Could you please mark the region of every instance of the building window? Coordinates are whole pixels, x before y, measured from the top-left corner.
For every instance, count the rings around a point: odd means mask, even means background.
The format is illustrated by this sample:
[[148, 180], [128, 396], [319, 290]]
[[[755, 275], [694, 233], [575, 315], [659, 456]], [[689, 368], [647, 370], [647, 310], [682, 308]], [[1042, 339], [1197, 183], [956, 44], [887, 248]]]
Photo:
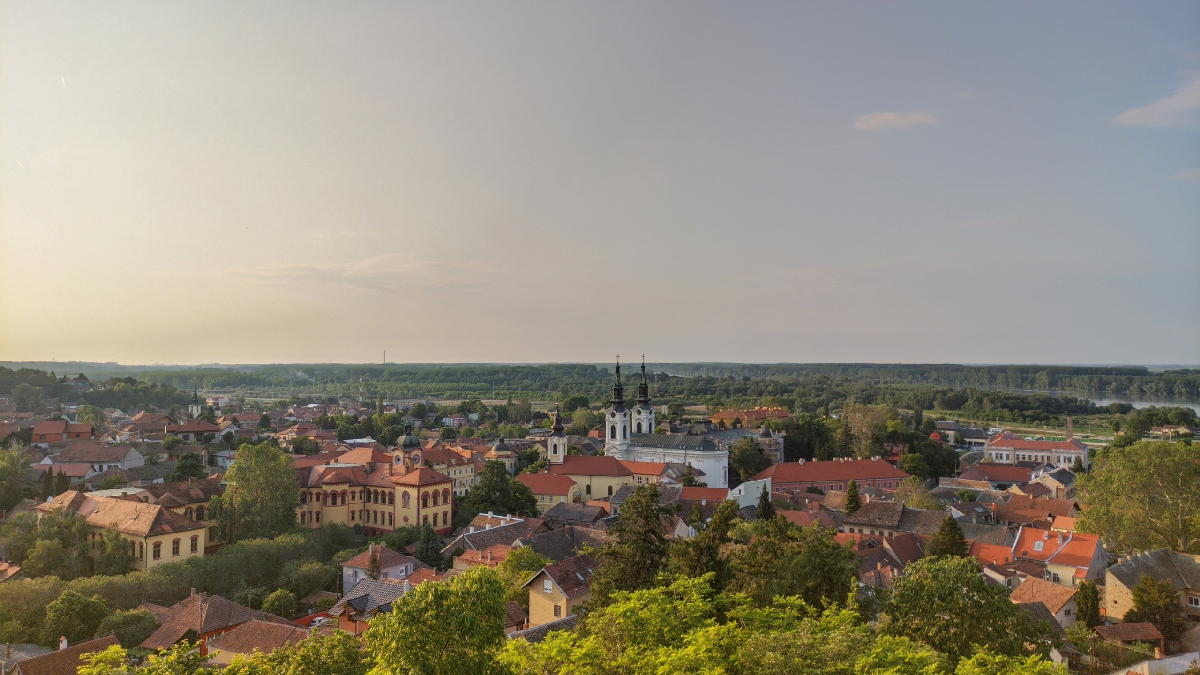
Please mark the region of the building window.
[[1188, 596], [1188, 603], [1190, 607], [1200, 608], [1200, 596]]
[[561, 606], [556, 604], [555, 606], [554, 604], [554, 617], [557, 618], [561, 617], [562, 613], [562, 609]]
[[552, 592], [552, 581], [548, 579], [543, 581], [543, 592], [548, 593]]
[[190, 553], [198, 553], [198, 539], [199, 539], [198, 535], [192, 535], [190, 539]]
[[172, 555], [176, 557], [180, 555], [180, 539], [177, 538], [172, 540]]
[[161, 552], [162, 542], [154, 542], [152, 549], [152, 557], [155, 561], [161, 559]]

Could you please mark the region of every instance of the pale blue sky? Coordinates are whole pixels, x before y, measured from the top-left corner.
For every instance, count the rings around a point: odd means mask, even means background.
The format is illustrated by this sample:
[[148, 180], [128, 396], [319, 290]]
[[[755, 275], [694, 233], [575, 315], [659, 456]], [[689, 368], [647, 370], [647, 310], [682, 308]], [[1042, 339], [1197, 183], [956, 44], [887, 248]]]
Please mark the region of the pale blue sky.
[[133, 362], [374, 361], [385, 347], [395, 361], [589, 361], [645, 351], [655, 360], [1200, 363], [1200, 4], [1194, 2], [916, 3], [483, 2], [377, 3], [0, 2], [0, 359], [68, 358]]

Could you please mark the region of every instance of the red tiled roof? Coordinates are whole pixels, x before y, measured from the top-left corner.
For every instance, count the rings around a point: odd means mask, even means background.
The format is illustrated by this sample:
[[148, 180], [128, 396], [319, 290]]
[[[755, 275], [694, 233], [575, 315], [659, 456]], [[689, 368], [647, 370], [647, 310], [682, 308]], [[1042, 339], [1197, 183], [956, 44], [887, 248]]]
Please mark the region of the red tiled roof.
[[1138, 622], [1136, 623], [1119, 623], [1111, 625], [1102, 625], [1092, 628], [1101, 638], [1122, 642], [1136, 641], [1155, 642], [1165, 639], [1161, 632], [1150, 622]]
[[522, 473], [515, 478], [530, 489], [534, 495], [545, 495], [568, 496], [575, 485], [574, 481], [566, 475], [562, 475], [547, 473]]
[[602, 455], [597, 456], [569, 455], [563, 458], [562, 464], [553, 464], [548, 467], [550, 474], [567, 475], [610, 476], [631, 476], [632, 472], [618, 460], [612, 456]]
[[344, 562], [342, 566], [366, 569], [369, 565], [371, 551], [376, 549], [378, 559], [381, 569], [386, 569], [404, 564], [411, 561], [417, 561], [412, 556], [381, 546], [377, 549], [373, 545], [365, 551]]
[[1087, 446], [1077, 439], [1074, 438], [1064, 441], [1028, 440], [1019, 437], [1005, 430], [993, 436], [987, 443], [987, 447], [1018, 450], [1041, 451], [1050, 451], [1061, 450], [1076, 451], [1085, 450]]
[[215, 433], [220, 430], [218, 426], [202, 419], [193, 419], [177, 425], [168, 425], [165, 430], [169, 433]]
[[773, 484], [783, 484], [795, 482], [815, 482], [878, 479], [905, 479], [911, 476], [883, 460], [858, 459], [860, 460], [791, 462], [776, 464], [756, 474], [752, 479], [759, 480], [771, 477]]
[[16, 664], [21, 675], [61, 675], [65, 673], [74, 673], [81, 664], [80, 657], [84, 654], [102, 651], [111, 646], [120, 644], [114, 635], [109, 635], [104, 637], [83, 642], [58, 650], [24, 660]]
[[977, 559], [982, 565], [993, 564], [999, 564], [1007, 562], [1012, 559], [1011, 549], [1008, 546], [989, 544], [979, 542], [971, 541], [970, 546], [969, 555]]
[[452, 482], [451, 478], [433, 469], [426, 467], [421, 467], [410, 472], [401, 477], [393, 478], [392, 482], [399, 485], [411, 485], [418, 486]]
[[680, 500], [698, 501], [704, 499], [711, 501], [723, 501], [728, 497], [729, 488], [691, 487], [685, 486], [681, 488]]
[[47, 420], [36, 423], [31, 431], [34, 436], [50, 434], [53, 435], [59, 435], [66, 433], [67, 425], [66, 421], [62, 420]]
[[1033, 602], [1042, 602], [1052, 614], [1057, 614], [1075, 595], [1075, 589], [1067, 587], [1035, 577], [1029, 576], [1011, 593], [1010, 598], [1014, 603]]
[[295, 625], [253, 619], [240, 624], [229, 631], [207, 640], [207, 646], [210, 651], [217, 650], [228, 652], [232, 654], [249, 654], [256, 650], [267, 653], [285, 645], [297, 643], [309, 637], [310, 633], [308, 629]]
[[1075, 502], [1071, 500], [1033, 497], [1024, 495], [1014, 495], [1006, 502], [1007, 506], [1019, 509], [1024, 509], [1051, 514], [1055, 516], [1072, 516], [1075, 512]]
[[634, 474], [643, 475], [651, 475], [656, 476], [661, 475], [667, 468], [667, 463], [634, 461], [628, 460], [617, 460]]
[[164, 649], [178, 642], [189, 630], [201, 635], [231, 627], [255, 619], [263, 620], [290, 625], [286, 619], [246, 607], [220, 596], [199, 593], [193, 594], [169, 608], [160, 627], [140, 645], [148, 649]]
[[[1068, 566], [1087, 567], [1093, 559], [1100, 544], [1098, 536], [1089, 534], [1052, 532], [1046, 529], [1023, 527], [1020, 532], [1012, 550], [1019, 557]], [[1037, 550], [1036, 546], [1040, 542], [1043, 550]]]

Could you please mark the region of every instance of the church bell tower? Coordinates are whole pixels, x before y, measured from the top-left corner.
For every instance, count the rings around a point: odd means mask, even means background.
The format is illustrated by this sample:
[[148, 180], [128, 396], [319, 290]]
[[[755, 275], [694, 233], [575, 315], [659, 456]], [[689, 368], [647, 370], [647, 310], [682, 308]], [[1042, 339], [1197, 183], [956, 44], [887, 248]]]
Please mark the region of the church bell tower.
[[637, 407], [633, 410], [632, 431], [636, 434], [653, 434], [655, 429], [655, 421], [654, 414], [650, 401], [644, 353], [642, 359], [640, 378], [638, 388]]
[[605, 454], [620, 459], [626, 459], [629, 447], [630, 423], [629, 410], [625, 407], [625, 403], [620, 368], [619, 355], [616, 364], [612, 398], [610, 407], [605, 418], [606, 439], [605, 446]]
[[562, 464], [564, 459], [567, 454], [567, 438], [564, 431], [560, 409], [556, 407], [554, 423], [550, 434], [547, 439], [547, 460], [549, 464]]

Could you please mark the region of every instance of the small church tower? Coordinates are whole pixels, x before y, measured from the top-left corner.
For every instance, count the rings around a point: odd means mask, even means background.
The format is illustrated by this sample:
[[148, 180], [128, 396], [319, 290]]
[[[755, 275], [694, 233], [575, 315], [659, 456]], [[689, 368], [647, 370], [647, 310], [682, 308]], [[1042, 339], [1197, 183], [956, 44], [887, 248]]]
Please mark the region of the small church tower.
[[637, 407], [633, 410], [632, 431], [636, 434], [654, 434], [655, 426], [654, 413], [650, 401], [644, 353], [642, 359], [640, 381], [638, 387]]
[[199, 418], [203, 412], [203, 407], [198, 397], [198, 389], [194, 389], [192, 398], [188, 408], [189, 415], [191, 419]]
[[630, 416], [625, 404], [620, 368], [619, 357], [618, 357], [615, 370], [615, 379], [613, 387], [613, 396], [610, 407], [605, 420], [606, 435], [605, 454], [620, 459], [626, 458], [629, 446]]
[[547, 459], [549, 464], [562, 464], [564, 459], [567, 454], [567, 439], [562, 422], [562, 418], [560, 408], [556, 407], [554, 423], [552, 427], [551, 432], [547, 438]]

